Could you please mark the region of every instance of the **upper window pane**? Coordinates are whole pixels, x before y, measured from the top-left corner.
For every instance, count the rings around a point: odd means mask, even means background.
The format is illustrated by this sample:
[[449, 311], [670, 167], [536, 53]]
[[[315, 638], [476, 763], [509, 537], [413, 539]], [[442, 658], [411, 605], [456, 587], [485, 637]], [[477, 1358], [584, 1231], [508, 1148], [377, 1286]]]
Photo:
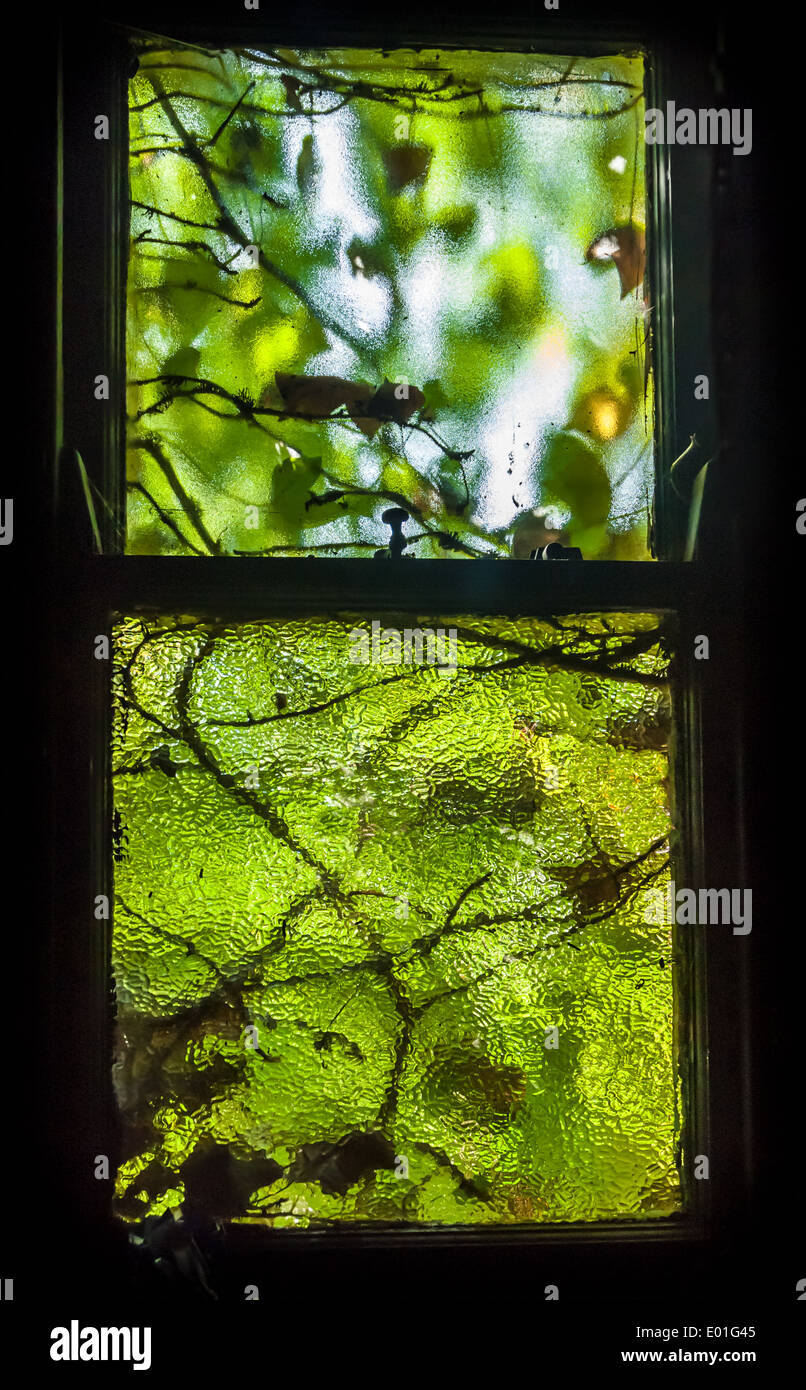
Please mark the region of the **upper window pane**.
[[585, 559], [645, 559], [654, 475], [652, 379], [646, 347], [643, 59], [635, 54], [588, 58], [463, 51], [199, 51], [148, 41], [130, 83], [131, 251], [128, 284], [129, 427], [127, 545], [128, 553], [372, 556], [391, 540], [385, 510], [405, 509], [406, 554], [424, 558], [525, 557], [552, 538], [580, 548]]

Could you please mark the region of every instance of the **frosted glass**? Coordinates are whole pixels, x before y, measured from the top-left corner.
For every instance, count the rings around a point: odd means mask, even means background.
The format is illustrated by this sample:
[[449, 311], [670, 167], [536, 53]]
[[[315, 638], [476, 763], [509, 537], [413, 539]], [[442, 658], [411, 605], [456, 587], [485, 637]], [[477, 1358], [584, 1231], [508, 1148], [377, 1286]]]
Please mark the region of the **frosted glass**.
[[524, 557], [553, 538], [580, 549], [585, 559], [649, 559], [647, 532], [654, 486], [653, 395], [648, 351], [643, 58], [616, 54], [604, 58], [399, 50], [173, 52], [144, 45], [130, 86], [131, 248], [128, 296], [129, 424], [127, 550], [131, 553], [371, 557], [390, 542], [381, 513], [392, 504], [407, 510], [407, 554], [422, 558]]
[[115, 1209], [127, 1221], [188, 1202], [217, 1217], [302, 1228], [324, 1222], [489, 1224], [661, 1217], [680, 1209], [676, 1154], [680, 1133], [670, 930], [658, 900], [669, 878], [668, 646], [654, 614], [631, 614], [556, 619], [448, 617], [383, 627], [353, 616], [235, 625], [121, 618], [115, 630], [115, 898], [113, 958], [118, 1010], [115, 1084], [125, 1141]]

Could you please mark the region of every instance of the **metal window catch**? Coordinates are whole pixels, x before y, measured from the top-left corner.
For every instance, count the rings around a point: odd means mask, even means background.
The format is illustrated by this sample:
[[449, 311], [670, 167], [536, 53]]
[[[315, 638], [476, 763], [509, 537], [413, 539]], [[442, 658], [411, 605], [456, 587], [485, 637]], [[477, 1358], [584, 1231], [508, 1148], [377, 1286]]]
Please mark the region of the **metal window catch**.
[[530, 559], [545, 560], [581, 561], [583, 557], [581, 549], [574, 547], [566, 547], [555, 541], [531, 551]]
[[[402, 523], [409, 519], [409, 513], [401, 507], [392, 507], [382, 513], [382, 521], [390, 526], [392, 532], [388, 546], [388, 552], [392, 559], [400, 558], [407, 544], [407, 540], [402, 531]], [[387, 551], [376, 551], [375, 558], [385, 558]]]

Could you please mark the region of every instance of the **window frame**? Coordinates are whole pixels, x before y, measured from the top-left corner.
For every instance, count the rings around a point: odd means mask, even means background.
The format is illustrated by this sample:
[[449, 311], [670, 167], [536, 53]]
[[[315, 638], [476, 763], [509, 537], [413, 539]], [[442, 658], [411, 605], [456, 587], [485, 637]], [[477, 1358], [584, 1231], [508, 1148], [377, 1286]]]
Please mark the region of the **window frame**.
[[[126, 87], [127, 44], [119, 29], [95, 25], [62, 31], [60, 107], [56, 362], [50, 494], [51, 548], [62, 578], [54, 593], [53, 668], [61, 674], [51, 702], [53, 843], [48, 942], [48, 1013], [65, 1014], [64, 980], [72, 982], [65, 1015], [73, 1030], [69, 1063], [53, 1038], [47, 1053], [53, 1136], [70, 1136], [63, 1162], [65, 1200], [99, 1229], [109, 1224], [110, 1185], [94, 1181], [88, 1150], [115, 1156], [119, 1130], [111, 1078], [113, 1003], [110, 970], [112, 924], [95, 920], [91, 906], [99, 893], [113, 900], [109, 757], [111, 712], [110, 663], [92, 660], [94, 636], [110, 632], [115, 613], [179, 612], [239, 620], [335, 612], [443, 614], [550, 614], [637, 609], [676, 614], [678, 641], [675, 663], [675, 782], [682, 805], [675, 879], [692, 887], [743, 882], [742, 699], [723, 709], [726, 688], [709, 686], [692, 656], [695, 635], [704, 631], [738, 657], [730, 597], [730, 572], [737, 559], [735, 535], [721, 534], [706, 495], [703, 529], [717, 549], [682, 560], [689, 518], [667, 481], [671, 462], [695, 429], [706, 450], [715, 436], [679, 384], [712, 367], [703, 325], [711, 325], [709, 205], [714, 152], [697, 148], [675, 163], [667, 146], [649, 146], [650, 283], [656, 296], [656, 500], [661, 560], [540, 566], [519, 560], [425, 561], [369, 565], [366, 560], [135, 556], [114, 554], [115, 520], [125, 514], [122, 480], [125, 420], [125, 294], [128, 214]], [[574, 1253], [585, 1249], [592, 1275], [616, 1268], [639, 1290], [647, 1263], [666, 1279], [748, 1209], [754, 1133], [748, 1109], [753, 1070], [747, 1052], [751, 1012], [748, 957], [725, 931], [675, 931], [682, 959], [677, 982], [690, 1004], [680, 1042], [689, 1165], [694, 1154], [707, 1153], [720, 1183], [687, 1182], [688, 1213], [667, 1219], [412, 1231], [271, 1232], [228, 1226], [229, 1270], [318, 1251], [324, 1261], [347, 1251], [475, 1251], [481, 1262], [504, 1247], [572, 1274]], [[560, 25], [490, 20], [490, 32], [455, 35], [450, 46], [612, 53], [615, 45], [651, 48], [648, 105], [663, 106], [666, 93], [685, 93], [691, 106], [707, 87], [704, 54], [682, 53], [660, 37], [606, 28], [595, 43]], [[407, 19], [370, 24], [313, 15], [276, 39], [295, 46], [407, 46], [416, 38]], [[104, 554], [95, 553], [75, 449], [115, 515], [97, 515]], [[165, 21], [159, 28], [190, 42], [225, 41], [218, 28]], [[93, 117], [101, 111], [111, 115], [108, 147], [91, 139]], [[111, 377], [110, 401], [93, 399], [92, 378], [105, 369]], [[415, 26], [418, 45], [445, 47], [425, 21]], [[252, 26], [228, 31], [226, 42], [255, 42]], [[727, 999], [724, 979], [735, 982], [735, 995]]]

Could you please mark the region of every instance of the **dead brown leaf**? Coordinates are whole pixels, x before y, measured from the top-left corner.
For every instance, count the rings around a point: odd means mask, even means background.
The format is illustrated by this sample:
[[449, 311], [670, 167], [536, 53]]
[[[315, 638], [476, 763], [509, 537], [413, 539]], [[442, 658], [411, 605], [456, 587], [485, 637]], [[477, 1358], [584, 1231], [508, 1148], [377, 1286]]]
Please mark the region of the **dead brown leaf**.
[[383, 385], [376, 390], [369, 383], [362, 381], [354, 382], [334, 376], [308, 376], [277, 372], [274, 377], [286, 411], [291, 414], [324, 418], [343, 405], [366, 437], [372, 439], [382, 424], [390, 419], [404, 425], [414, 412], [425, 404], [425, 395], [415, 386], [403, 385], [385, 379]]
[[384, 151], [383, 156], [391, 192], [396, 193], [409, 184], [426, 176], [432, 158], [433, 150], [427, 146], [411, 144], [400, 144]]
[[308, 376], [276, 372], [275, 379], [287, 413], [315, 416], [327, 416], [340, 406], [367, 405], [373, 394], [372, 384], [362, 381], [354, 382], [335, 376]]
[[590, 262], [600, 262], [612, 260], [619, 272], [622, 299], [643, 281], [645, 271], [646, 249], [645, 233], [631, 224], [626, 226], [611, 229], [595, 239], [586, 252], [586, 260]]

